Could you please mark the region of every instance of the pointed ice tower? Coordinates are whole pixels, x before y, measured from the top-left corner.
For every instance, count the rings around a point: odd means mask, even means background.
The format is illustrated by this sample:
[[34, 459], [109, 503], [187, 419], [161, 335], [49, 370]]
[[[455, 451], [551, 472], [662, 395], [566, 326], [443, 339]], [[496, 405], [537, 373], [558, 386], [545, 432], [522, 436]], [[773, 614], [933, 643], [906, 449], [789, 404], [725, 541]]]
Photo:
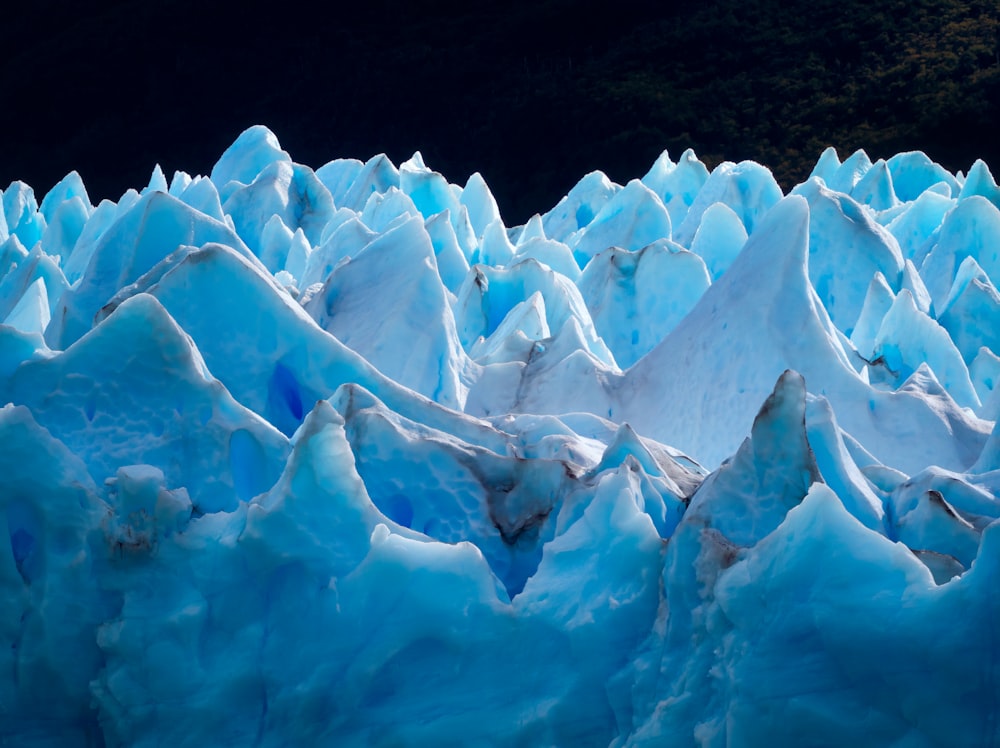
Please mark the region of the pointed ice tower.
[[810, 283], [807, 268], [809, 245], [809, 208], [804, 198], [794, 195], [782, 200], [769, 212], [727, 272], [709, 288], [695, 307], [665, 340], [611, 386], [618, 402], [614, 417], [630, 421], [640, 432], [682, 449], [704, 464], [716, 465], [735, 450], [760, 401], [783, 369], [791, 368], [803, 373], [815, 393], [825, 395], [834, 407], [842, 427], [884, 463], [913, 473], [931, 462], [962, 470], [976, 459], [989, 427], [953, 403], [944, 406], [915, 392], [890, 394], [874, 390], [858, 376], [845, 352], [840, 337]]
[[122, 303], [109, 317], [58, 356], [22, 363], [0, 393], [4, 400], [29, 406], [35, 418], [83, 460], [97, 482], [113, 475], [121, 465], [150, 464], [162, 469], [170, 486], [186, 488], [198, 510], [205, 513], [231, 509], [241, 500], [248, 500], [273, 483], [287, 450], [287, 441], [274, 427], [236, 402], [227, 390], [210, 374], [196, 346], [155, 298], [142, 293]]

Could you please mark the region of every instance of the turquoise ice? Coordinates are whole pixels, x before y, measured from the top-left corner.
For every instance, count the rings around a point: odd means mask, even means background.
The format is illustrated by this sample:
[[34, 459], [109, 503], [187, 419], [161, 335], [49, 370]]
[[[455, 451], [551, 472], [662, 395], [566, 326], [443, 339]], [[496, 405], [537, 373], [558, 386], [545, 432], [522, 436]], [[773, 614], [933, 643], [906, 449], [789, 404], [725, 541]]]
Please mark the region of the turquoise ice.
[[453, 184], [416, 154], [398, 166], [383, 154], [300, 165], [265, 126], [244, 131], [206, 176], [153, 169], [148, 183], [95, 206], [75, 171], [38, 199], [30, 186], [14, 181], [0, 196], [0, 743], [16, 745], [507, 746], [993, 745], [1000, 742], [996, 581], [1000, 563], [1000, 211], [1000, 189], [983, 161], [954, 175], [919, 151], [878, 159], [826, 149], [808, 180], [785, 195], [764, 164], [725, 162], [711, 170], [691, 152], [659, 156], [644, 176], [621, 185], [595, 170], [522, 226], [508, 226], [483, 174]]

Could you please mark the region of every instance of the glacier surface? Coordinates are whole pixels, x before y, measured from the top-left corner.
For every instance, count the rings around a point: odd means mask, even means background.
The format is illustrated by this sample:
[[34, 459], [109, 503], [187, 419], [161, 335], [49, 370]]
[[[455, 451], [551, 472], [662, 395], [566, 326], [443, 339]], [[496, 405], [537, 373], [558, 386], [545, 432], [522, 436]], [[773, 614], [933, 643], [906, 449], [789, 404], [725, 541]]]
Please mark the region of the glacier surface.
[[555, 207], [510, 228], [480, 174], [456, 186], [415, 155], [397, 167], [385, 156], [298, 165], [265, 127], [243, 132], [205, 177], [154, 170], [146, 187], [94, 205], [75, 171], [39, 199], [22, 181], [3, 189], [0, 223], [0, 621], [0, 742], [21, 745], [757, 746], [761, 745], [982, 746], [1000, 743], [1000, 522], [1000, 190], [984, 162], [953, 175], [918, 151], [878, 160], [826, 150], [810, 178], [786, 196], [763, 165], [725, 162], [711, 171], [691, 152], [660, 156], [643, 177], [619, 186], [599, 171], [584, 176]]

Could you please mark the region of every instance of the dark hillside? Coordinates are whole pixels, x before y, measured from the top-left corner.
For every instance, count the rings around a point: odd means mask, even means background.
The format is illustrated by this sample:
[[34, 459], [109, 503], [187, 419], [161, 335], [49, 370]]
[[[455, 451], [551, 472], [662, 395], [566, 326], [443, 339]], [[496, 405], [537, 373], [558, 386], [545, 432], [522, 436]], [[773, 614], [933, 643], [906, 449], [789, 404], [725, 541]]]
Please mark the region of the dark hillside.
[[510, 224], [551, 206], [586, 170], [602, 168], [618, 181], [641, 175], [664, 147], [675, 157], [690, 146], [712, 166], [722, 159], [758, 159], [771, 167], [786, 188], [805, 176], [825, 145], [835, 145], [843, 156], [862, 146], [874, 157], [919, 147], [951, 169], [966, 169], [977, 156], [1000, 166], [1000, 5], [994, 0], [891, 0], [887, 2], [742, 0], [683, 2], [548, 0], [510, 11], [486, 3], [374, 1], [345, 8], [334, 2], [320, 12], [299, 4], [124, 0], [93, 7], [56, 0], [5, 7], [0, 25], [0, 188], [16, 177], [32, 183], [39, 195], [73, 167], [81, 172], [94, 197], [117, 197], [126, 187], [144, 184], [153, 165], [204, 173], [240, 129], [257, 122], [269, 125], [296, 159], [317, 167], [330, 158], [388, 153], [397, 163], [419, 148], [429, 164], [459, 183], [478, 169], [490, 183]]

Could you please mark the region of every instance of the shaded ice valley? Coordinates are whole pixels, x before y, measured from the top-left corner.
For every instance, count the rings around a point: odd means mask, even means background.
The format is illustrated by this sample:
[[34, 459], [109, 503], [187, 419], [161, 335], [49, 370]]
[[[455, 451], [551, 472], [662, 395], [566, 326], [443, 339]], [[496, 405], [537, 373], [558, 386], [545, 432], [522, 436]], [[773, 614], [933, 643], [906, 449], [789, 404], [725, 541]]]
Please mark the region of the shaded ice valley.
[[689, 150], [675, 162], [665, 152], [642, 178], [619, 186], [598, 171], [585, 175], [558, 204], [519, 227], [507, 227], [483, 178], [452, 185], [415, 155], [408, 161], [337, 159], [315, 169], [294, 162], [267, 128], [256, 126], [241, 134], [206, 177], [154, 170], [148, 186], [95, 206], [75, 171], [40, 200], [20, 181], [3, 190], [0, 218], [0, 614], [0, 744], [39, 746], [976, 746], [1000, 743], [1000, 431], [1000, 190], [984, 162], [954, 175], [916, 151], [881, 160], [823, 152], [810, 179], [785, 195], [763, 165], [725, 162], [710, 172]]

